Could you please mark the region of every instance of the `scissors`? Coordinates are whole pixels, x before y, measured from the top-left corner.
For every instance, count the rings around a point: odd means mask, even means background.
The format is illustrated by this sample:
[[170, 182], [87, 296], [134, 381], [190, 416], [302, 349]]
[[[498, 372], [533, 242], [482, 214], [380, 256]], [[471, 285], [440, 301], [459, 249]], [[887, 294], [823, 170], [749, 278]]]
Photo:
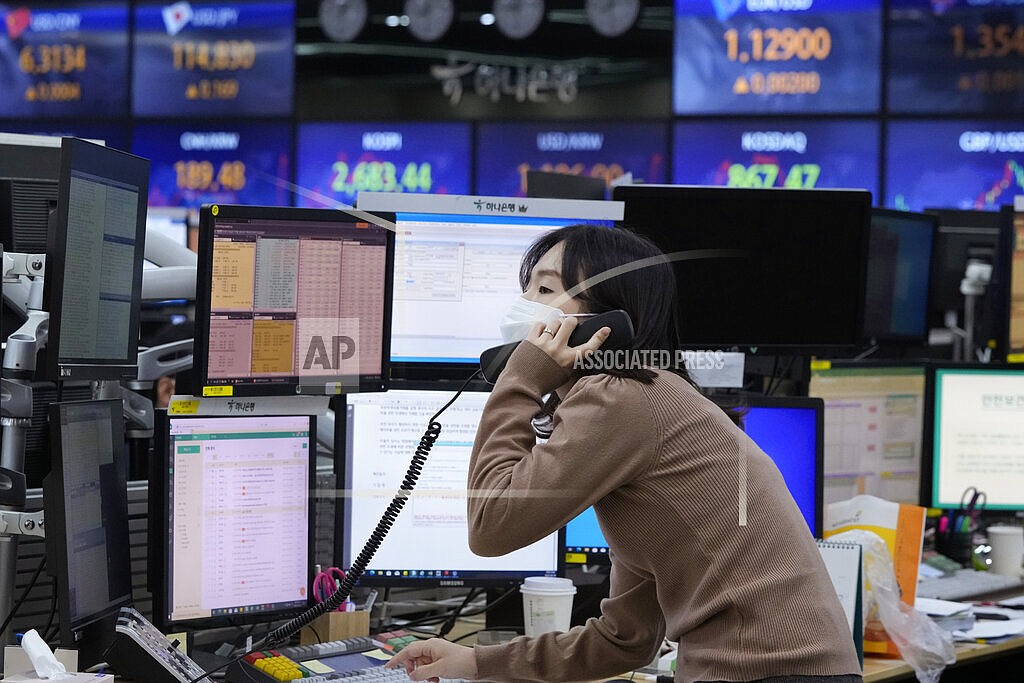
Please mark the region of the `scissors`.
[[956, 519], [961, 524], [967, 526], [967, 530], [973, 530], [972, 526], [976, 526], [978, 517], [985, 509], [987, 502], [987, 494], [973, 486], [969, 486], [963, 493], [961, 498], [960, 505]]
[[[313, 581], [313, 595], [318, 603], [324, 603], [337, 589], [346, 576], [344, 571], [336, 567], [330, 566], [316, 574]], [[343, 604], [338, 607], [336, 611], [346, 611], [346, 606]]]
[[973, 486], [970, 486], [963, 492], [960, 503], [960, 512], [965, 515], [973, 519], [976, 515], [984, 511], [987, 503], [987, 494]]

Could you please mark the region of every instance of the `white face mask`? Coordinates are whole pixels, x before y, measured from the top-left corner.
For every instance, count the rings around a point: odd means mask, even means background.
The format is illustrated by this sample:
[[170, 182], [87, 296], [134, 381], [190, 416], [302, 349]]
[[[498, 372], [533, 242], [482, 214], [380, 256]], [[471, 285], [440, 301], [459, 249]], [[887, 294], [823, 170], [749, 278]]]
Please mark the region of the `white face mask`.
[[563, 313], [560, 309], [538, 302], [532, 301], [520, 296], [506, 309], [499, 327], [504, 342], [508, 343], [525, 339], [532, 328], [536, 323], [541, 322], [548, 325], [562, 317]]

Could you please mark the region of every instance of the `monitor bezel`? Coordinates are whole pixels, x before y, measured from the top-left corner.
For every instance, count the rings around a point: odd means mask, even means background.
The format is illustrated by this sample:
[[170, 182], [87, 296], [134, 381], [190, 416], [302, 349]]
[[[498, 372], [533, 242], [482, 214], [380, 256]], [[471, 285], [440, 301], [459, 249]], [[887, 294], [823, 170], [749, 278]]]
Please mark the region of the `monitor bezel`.
[[[132, 606], [134, 599], [131, 583], [131, 555], [129, 549], [130, 526], [128, 516], [127, 471], [127, 455], [125, 451], [123, 409], [121, 399], [101, 399], [95, 400], [54, 402], [49, 404], [47, 413], [49, 421], [51, 470], [43, 480], [43, 505], [47, 520], [45, 542], [48, 571], [54, 579], [59, 608], [61, 641], [65, 643], [87, 642], [100, 635], [97, 631], [90, 637], [82, 638], [83, 633], [105, 628], [104, 622], [112, 622], [122, 607]], [[66, 449], [61, 434], [61, 413], [65, 408], [86, 405], [106, 407], [110, 414], [113, 441], [112, 464], [118, 477], [118, 491], [124, 492], [122, 514], [125, 523], [123, 532], [124, 546], [120, 549], [122, 568], [129, 579], [128, 592], [99, 612], [72, 620], [69, 614], [71, 583], [69, 551], [67, 493], [65, 476], [65, 462], [76, 460]], [[102, 652], [81, 652], [81, 658], [96, 661]], [[107, 562], [111, 561], [108, 547]]]
[[[317, 454], [316, 415], [312, 414], [208, 415], [170, 415], [166, 409], [155, 410], [153, 450], [149, 462], [147, 553], [148, 559], [147, 586], [153, 598], [153, 625], [165, 632], [176, 630], [202, 630], [268, 622], [273, 620], [288, 619], [302, 614], [313, 605], [311, 586], [314, 578], [314, 554], [316, 534], [316, 498]], [[309, 444], [307, 511], [307, 545], [309, 557], [307, 564], [307, 600], [304, 606], [272, 611], [243, 613], [174, 620], [168, 614], [170, 584], [172, 580], [169, 549], [171, 516], [168, 481], [172, 457], [169, 431], [172, 420], [204, 420], [218, 417], [229, 418], [302, 417], [310, 419]]]
[[[1006, 373], [1020, 373], [1024, 378], [1024, 365], [993, 363], [981, 363], [929, 362], [926, 367], [924, 418], [924, 435], [922, 443], [921, 481], [920, 490], [920, 504], [925, 507], [945, 509], [955, 509], [960, 507], [959, 502], [944, 504], [936, 500], [936, 473], [935, 449], [937, 445], [936, 432], [937, 427], [936, 382], [937, 373], [944, 371], [963, 372], [994, 371]], [[1015, 506], [992, 503], [986, 505], [986, 510], [1007, 512], [1024, 511], [1024, 505]]]
[[[861, 256], [858, 266], [856, 291], [851, 294], [852, 320], [844, 321], [844, 340], [790, 340], [765, 342], [759, 339], [697, 339], [680, 331], [681, 348], [703, 350], [712, 349], [737, 350], [752, 354], [765, 355], [775, 352], [784, 355], [815, 354], [820, 355], [848, 355], [865, 346], [863, 339], [863, 304], [866, 286], [867, 254], [870, 226], [871, 193], [867, 190], [836, 188], [795, 189], [789, 188], [739, 188], [715, 186], [676, 184], [652, 184], [648, 185], [618, 185], [612, 192], [613, 200], [625, 201], [627, 215], [617, 225], [649, 237], [648, 230], [637, 224], [630, 212], [630, 201], [641, 201], [647, 204], [665, 203], [664, 215], [671, 215], [674, 208], [670, 203], [685, 194], [688, 203], [698, 203], [705, 200], [720, 202], [739, 202], [744, 198], [770, 194], [782, 200], [798, 200], [825, 204], [842, 201], [844, 205], [857, 207], [863, 215], [858, 249]], [[816, 328], [816, 319], [803, 327], [811, 329]], [[684, 300], [680, 298], [680, 306], [684, 306]]]
[[[352, 212], [330, 209], [236, 205], [226, 204], [203, 204], [199, 213], [199, 247], [197, 267], [196, 307], [193, 374], [196, 390], [206, 396], [236, 396], [245, 397], [260, 396], [335, 395], [343, 393], [381, 392], [387, 389], [391, 373], [390, 358], [395, 242], [395, 231], [388, 226], [394, 224], [394, 214], [383, 212]], [[232, 219], [258, 218], [268, 220], [349, 223], [371, 222], [382, 230], [385, 238], [385, 277], [382, 313], [383, 324], [381, 345], [380, 378], [359, 375], [358, 386], [350, 386], [350, 382], [332, 392], [325, 387], [319, 392], [291, 377], [288, 381], [267, 381], [253, 380], [236, 382], [208, 381], [209, 349], [214, 231], [216, 219]]]
[[[150, 169], [150, 160], [79, 138], [65, 137], [61, 139], [60, 169], [56, 210], [51, 213], [48, 230], [43, 298], [45, 308], [49, 315], [47, 349], [44, 359], [45, 378], [55, 381], [77, 379], [100, 380], [128, 380], [137, 377], [138, 335], [141, 313], [143, 259], [145, 247], [146, 219]], [[82, 358], [62, 356], [60, 350], [62, 327], [62, 300], [68, 260], [77, 256], [68, 252], [69, 206], [72, 173], [83, 171], [138, 189], [133, 266], [127, 346], [125, 356], [118, 358]]]
[[[458, 568], [452, 568], [460, 572], [457, 577], [368, 576], [364, 573], [358, 585], [388, 588], [400, 587], [408, 588], [466, 587], [475, 588], [508, 588], [519, 585], [526, 576], [550, 575], [563, 576], [561, 572], [561, 552], [556, 538], [554, 563], [551, 574], [542, 574], [536, 571], [514, 572], [503, 572], [488, 576], [481, 574], [466, 575]], [[437, 392], [439, 410], [465, 382], [449, 380], [426, 381], [406, 380], [395, 380], [387, 391], [402, 390]], [[349, 488], [349, 470], [348, 453], [349, 431], [347, 403], [336, 415], [343, 441], [335, 450], [336, 456], [335, 467], [338, 490], [344, 492]], [[347, 507], [351, 500], [351, 495], [341, 495], [342, 504], [336, 505], [335, 518], [336, 540], [335, 557], [342, 568], [347, 554], [345, 544]], [[493, 386], [480, 379], [471, 381], [463, 388], [467, 391], [489, 393]], [[410, 461], [418, 444], [410, 443], [409, 452]], [[360, 530], [361, 537], [365, 539], [372, 529]], [[443, 426], [445, 418], [443, 414], [437, 419]], [[428, 424], [424, 421], [424, 431]], [[354, 557], [360, 549], [355, 549]]]
[[[935, 250], [935, 245], [939, 222], [936, 215], [923, 212], [912, 212], [880, 207], [872, 207], [870, 233], [874, 232], [876, 218], [883, 220], [890, 219], [918, 221], [929, 224], [930, 228], [929, 248], [926, 269], [926, 278], [924, 289], [925, 294], [921, 303], [924, 309], [923, 316], [923, 329], [920, 334], [901, 334], [890, 331], [885, 334], [870, 336], [867, 328], [868, 322], [866, 314], [863, 319], [864, 333], [866, 342], [889, 342], [899, 344], [921, 344], [927, 341], [929, 334], [929, 315], [931, 303], [932, 257]], [[871, 264], [869, 259], [866, 266], [865, 284], [871, 269]], [[865, 285], [865, 308], [867, 299], [867, 291]], [[869, 250], [871, 236], [869, 234]]]

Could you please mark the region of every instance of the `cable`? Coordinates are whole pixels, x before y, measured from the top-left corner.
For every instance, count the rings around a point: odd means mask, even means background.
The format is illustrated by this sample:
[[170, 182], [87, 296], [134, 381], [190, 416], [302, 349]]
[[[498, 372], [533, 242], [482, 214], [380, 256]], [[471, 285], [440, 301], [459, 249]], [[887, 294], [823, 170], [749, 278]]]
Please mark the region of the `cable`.
[[[49, 617], [44, 631], [43, 632], [45, 640], [48, 642], [59, 633], [59, 624], [54, 624], [57, 612], [57, 594], [58, 590], [56, 577], [53, 577], [51, 583], [51, 599]], [[50, 634], [51, 627], [56, 627], [57, 633], [52, 636]]]
[[11, 608], [11, 611], [5, 619], [0, 627], [0, 633], [4, 633], [12, 621], [18, 610], [26, 600], [31, 590], [35, 585], [46, 563], [46, 558], [44, 554], [38, 565], [28, 584], [21, 595]]
[[336, 610], [350, 595], [352, 590], [404, 507], [421, 473], [429, 452], [439, 436], [442, 426], [436, 419], [452, 405], [473, 380], [483, 376], [481, 370], [477, 370], [464, 382], [451, 399], [432, 416], [410, 463], [402, 483], [362, 549], [346, 573], [345, 578], [334, 593], [322, 602], [315, 605], [305, 612], [272, 631], [249, 651], [188, 683], [197, 683], [210, 674], [227, 667], [258, 650], [279, 647], [292, 635], [324, 614]]

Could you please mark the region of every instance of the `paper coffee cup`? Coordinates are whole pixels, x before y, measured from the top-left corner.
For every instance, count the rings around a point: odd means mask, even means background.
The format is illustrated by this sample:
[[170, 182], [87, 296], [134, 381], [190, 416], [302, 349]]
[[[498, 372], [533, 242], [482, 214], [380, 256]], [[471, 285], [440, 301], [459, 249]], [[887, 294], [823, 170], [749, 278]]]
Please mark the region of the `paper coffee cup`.
[[1017, 577], [1022, 576], [1022, 562], [1024, 562], [1024, 528], [1016, 526], [1000, 525], [992, 525], [987, 528], [988, 542], [991, 548], [989, 556], [990, 562], [989, 571], [999, 574]]
[[554, 577], [527, 577], [520, 588], [523, 599], [525, 634], [530, 637], [553, 631], [565, 632], [570, 629], [573, 599], [576, 589], [571, 579]]

